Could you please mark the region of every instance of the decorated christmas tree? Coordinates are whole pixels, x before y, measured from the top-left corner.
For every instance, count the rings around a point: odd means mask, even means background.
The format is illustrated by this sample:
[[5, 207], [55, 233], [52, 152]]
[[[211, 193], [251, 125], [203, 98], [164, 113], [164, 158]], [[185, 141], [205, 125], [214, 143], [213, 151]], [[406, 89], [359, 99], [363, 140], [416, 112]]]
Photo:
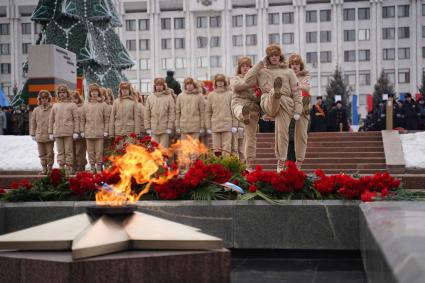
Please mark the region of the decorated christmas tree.
[[77, 55], [78, 72], [84, 76], [88, 83], [97, 83], [105, 87], [111, 88], [116, 93], [120, 81], [125, 80], [125, 78], [122, 74], [122, 70], [132, 67], [134, 64], [126, 49], [122, 44], [118, 36], [113, 29], [122, 25], [112, 0], [40, 0], [32, 16], [32, 20], [42, 25], [42, 29], [36, 44], [54, 44], [71, 51]]

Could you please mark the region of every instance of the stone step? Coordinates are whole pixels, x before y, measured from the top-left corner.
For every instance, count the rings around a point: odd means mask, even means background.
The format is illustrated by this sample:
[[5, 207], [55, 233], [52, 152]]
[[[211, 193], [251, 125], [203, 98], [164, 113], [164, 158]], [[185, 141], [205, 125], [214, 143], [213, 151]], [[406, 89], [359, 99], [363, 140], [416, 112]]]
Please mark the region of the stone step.
[[360, 152], [344, 152], [342, 156], [340, 152], [307, 152], [305, 158], [338, 158], [343, 157], [346, 158], [350, 157], [354, 158], [359, 157], [367, 158], [365, 157], [376, 158], [385, 158], [385, 155], [383, 151], [373, 152], [364, 152], [358, 151]]
[[352, 157], [352, 158], [344, 156], [340, 157], [326, 158], [305, 158], [303, 165], [312, 164], [350, 164], [354, 163], [358, 164], [371, 163], [381, 163], [385, 164], [386, 160], [385, 157], [377, 158], [363, 157], [365, 158], [359, 157]]
[[[320, 169], [322, 170], [327, 174], [337, 174], [341, 173], [350, 174], [369, 174], [367, 175], [373, 174], [377, 172], [387, 172], [387, 169], [382, 168], [378, 169], [352, 169], [354, 168], [346, 169], [340, 169], [342, 168], [336, 169], [327, 169], [317, 168], [309, 169], [301, 168], [302, 171], [308, 174], [313, 173], [316, 169]], [[278, 164], [274, 163], [276, 164], [266, 164], [262, 165], [263, 164], [258, 164], [256, 165], [261, 165], [263, 169], [265, 171], [275, 171], [276, 169], [276, 165]]]
[[370, 163], [366, 164], [350, 163], [329, 164], [318, 163], [316, 164], [307, 164], [303, 163], [302, 167], [303, 171], [305, 169], [350, 169], [354, 170], [361, 169], [386, 169], [386, 164], [384, 163]]
[[334, 141], [347, 142], [354, 141], [352, 142], [365, 141], [373, 141], [382, 142], [382, 137], [380, 136], [361, 136], [351, 137], [347, 136], [337, 137], [339, 136], [331, 137], [333, 136], [325, 137], [319, 137], [311, 136], [313, 137], [308, 137], [308, 142], [309, 144], [313, 142], [323, 142]]
[[35, 174], [25, 175], [2, 175], [5, 174], [3, 171], [1, 176], [0, 174], [0, 187], [8, 189], [13, 182], [18, 182], [22, 180], [23, 179], [27, 179], [31, 182], [35, 180], [41, 179], [43, 176]]
[[378, 147], [383, 145], [382, 141], [349, 141], [345, 142], [316, 142], [308, 143], [307, 148], [320, 147], [336, 148], [339, 147], [369, 147], [373, 146]]
[[337, 147], [331, 148], [333, 147], [307, 147], [307, 149], [306, 154], [317, 153], [350, 153], [348, 152], [361, 154], [364, 152], [384, 152], [383, 146], [381, 143], [381, 146], [375, 146], [355, 147], [356, 146], [350, 147]]
[[340, 136], [338, 137], [345, 136], [349, 136], [353, 137], [358, 136], [382, 136], [382, 134], [380, 131], [376, 131], [372, 132], [373, 131], [369, 131], [367, 132], [311, 132], [310, 131], [309, 136], [314, 137], [319, 137], [336, 136]]

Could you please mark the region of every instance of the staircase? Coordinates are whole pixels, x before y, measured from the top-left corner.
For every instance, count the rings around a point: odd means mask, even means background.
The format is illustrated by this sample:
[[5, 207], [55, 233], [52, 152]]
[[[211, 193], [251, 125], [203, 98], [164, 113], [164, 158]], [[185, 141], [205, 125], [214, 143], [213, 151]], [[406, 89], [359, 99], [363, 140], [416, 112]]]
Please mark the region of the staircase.
[[[350, 133], [346, 132], [340, 133], [322, 132], [324, 133], [310, 133], [308, 139], [307, 152], [301, 169], [305, 172], [314, 172], [315, 169], [321, 169], [329, 174], [344, 173], [372, 174], [376, 172], [382, 172], [387, 170], [382, 139], [381, 132], [366, 132]], [[276, 170], [276, 161], [274, 151], [274, 134], [264, 133], [259, 133], [257, 136], [257, 158], [256, 163], [262, 166], [266, 170]]]

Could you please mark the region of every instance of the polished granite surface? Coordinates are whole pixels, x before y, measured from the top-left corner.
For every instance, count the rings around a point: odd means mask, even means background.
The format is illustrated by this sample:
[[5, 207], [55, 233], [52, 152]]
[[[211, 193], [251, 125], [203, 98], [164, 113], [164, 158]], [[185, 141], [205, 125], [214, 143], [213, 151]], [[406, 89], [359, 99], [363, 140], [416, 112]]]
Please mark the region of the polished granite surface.
[[300, 255], [276, 254], [271, 253], [269, 255], [262, 253], [258, 255], [232, 255], [231, 270], [231, 283], [289, 283], [293, 282], [300, 283], [308, 282], [317, 283], [347, 282], [356, 283], [366, 283], [365, 275], [360, 254], [355, 253], [347, 255], [333, 254], [332, 252], [328, 254], [312, 252], [306, 252]]

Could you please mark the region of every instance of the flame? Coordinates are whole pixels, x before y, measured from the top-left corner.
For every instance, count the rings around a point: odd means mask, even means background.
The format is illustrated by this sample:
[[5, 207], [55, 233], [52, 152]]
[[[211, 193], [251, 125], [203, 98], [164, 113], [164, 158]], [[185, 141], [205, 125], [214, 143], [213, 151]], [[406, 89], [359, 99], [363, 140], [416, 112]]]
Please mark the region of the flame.
[[[200, 155], [208, 152], [207, 147], [197, 140], [187, 136], [187, 139], [179, 141], [171, 146], [169, 149], [165, 149], [160, 146], [152, 152], [147, 151], [144, 147], [131, 144], [126, 147], [126, 153], [121, 156], [111, 158], [112, 164], [119, 170], [120, 180], [117, 184], [111, 185], [105, 185], [99, 189], [96, 195], [96, 205], [120, 206], [129, 203], [134, 203], [139, 200], [141, 196], [148, 193], [152, 184], [164, 184], [179, 174], [179, 168], [188, 168]], [[175, 153], [177, 166], [174, 170], [167, 165], [167, 156], [171, 156]], [[134, 183], [145, 186], [140, 192], [136, 192], [131, 189]]]

